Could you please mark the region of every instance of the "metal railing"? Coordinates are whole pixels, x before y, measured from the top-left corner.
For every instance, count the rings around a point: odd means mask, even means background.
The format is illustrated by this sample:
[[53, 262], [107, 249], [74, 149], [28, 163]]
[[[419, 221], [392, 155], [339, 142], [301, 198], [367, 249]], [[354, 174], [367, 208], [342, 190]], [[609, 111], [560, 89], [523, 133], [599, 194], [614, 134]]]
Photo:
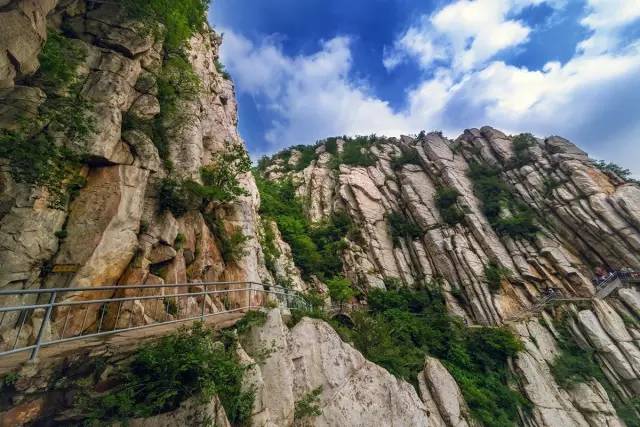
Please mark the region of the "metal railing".
[[634, 271], [614, 271], [605, 277], [600, 279], [596, 279], [596, 289], [599, 290], [605, 287], [612, 282], [617, 279], [619, 279], [623, 282], [628, 283], [640, 283], [640, 272]]
[[103, 336], [120, 332], [194, 320], [204, 320], [208, 317], [240, 312], [266, 306], [276, 306], [289, 309], [306, 308], [306, 302], [298, 292], [253, 282], [209, 282], [178, 284], [99, 286], [95, 287], [10, 290], [0, 291], [0, 357], [20, 352], [31, 352], [31, 359], [35, 358], [42, 347], [86, 338]]

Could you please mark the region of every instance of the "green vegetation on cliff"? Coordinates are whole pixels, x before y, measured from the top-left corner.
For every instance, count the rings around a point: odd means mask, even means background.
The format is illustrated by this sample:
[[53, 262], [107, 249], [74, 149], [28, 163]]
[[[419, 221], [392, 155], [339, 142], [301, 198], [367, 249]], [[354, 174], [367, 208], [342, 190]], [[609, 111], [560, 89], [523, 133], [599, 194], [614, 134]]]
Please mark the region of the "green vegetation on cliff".
[[457, 200], [460, 194], [456, 189], [452, 187], [442, 186], [437, 189], [435, 200], [441, 216], [444, 222], [451, 226], [453, 226], [464, 221], [464, 212], [457, 206]]
[[504, 427], [517, 425], [519, 421], [518, 410], [530, 408], [530, 404], [516, 388], [508, 366], [508, 360], [522, 350], [522, 345], [515, 335], [505, 328], [467, 328], [459, 318], [448, 315], [443, 296], [437, 285], [430, 285], [418, 290], [397, 289], [393, 291], [371, 290], [367, 297], [369, 312], [355, 312], [352, 316], [354, 325], [350, 328], [333, 322], [335, 327], [345, 340], [349, 341], [371, 361], [382, 366], [395, 375], [415, 384], [417, 377], [423, 369], [426, 354], [440, 359], [458, 383], [473, 416], [487, 427]]
[[157, 38], [164, 37], [165, 49], [170, 50], [179, 49], [193, 34], [201, 29], [206, 21], [207, 11], [209, 0], [124, 0], [123, 5], [129, 17], [142, 23], [145, 31], [152, 32]]
[[[116, 385], [104, 393], [93, 397], [81, 396], [77, 406], [87, 425], [104, 424], [111, 424], [118, 421], [126, 423], [127, 419], [141, 417], [148, 417], [177, 409], [181, 403], [190, 398], [195, 397], [205, 402], [216, 396], [220, 399], [229, 420], [236, 425], [244, 425], [249, 422], [254, 396], [253, 392], [242, 389], [242, 378], [247, 367], [242, 365], [237, 358], [235, 340], [232, 335], [227, 333], [216, 338], [213, 331], [206, 329], [200, 324], [195, 324], [191, 330], [184, 328], [178, 332], [162, 338], [155, 343], [144, 345], [136, 352], [131, 362], [108, 382]], [[218, 344], [214, 344], [217, 338], [221, 339]]]
[[571, 333], [570, 320], [570, 315], [566, 314], [553, 325], [560, 335], [559, 343], [560, 353], [551, 364], [551, 371], [557, 383], [565, 389], [569, 389], [579, 383], [586, 383], [595, 380], [602, 384], [617, 413], [623, 420], [628, 427], [640, 427], [640, 398], [636, 397], [626, 400], [621, 399], [615, 389], [611, 384], [597, 361], [593, 350], [580, 347]]
[[7, 106], [16, 109], [15, 125], [0, 130], [0, 158], [8, 159], [12, 176], [17, 182], [46, 188], [50, 196], [49, 201], [52, 207], [62, 208], [76, 189], [83, 185], [83, 180], [79, 175], [79, 168], [82, 161], [85, 141], [94, 130], [94, 122], [91, 112], [91, 104], [80, 95], [81, 83], [77, 76], [77, 69], [85, 60], [87, 52], [78, 42], [62, 34], [50, 31], [46, 42], [39, 56], [40, 68], [30, 82], [34, 86], [43, 90], [44, 97], [41, 101], [36, 97], [18, 100], [14, 106]]
[[276, 222], [284, 240], [290, 245], [292, 251], [294, 263], [299, 267], [304, 277], [309, 279], [313, 274], [321, 280], [327, 280], [341, 274], [343, 269], [341, 254], [346, 245], [344, 237], [353, 233], [353, 229], [350, 219], [346, 214], [336, 213], [329, 218], [319, 223], [313, 223], [306, 217], [302, 204], [297, 197], [293, 183], [290, 179], [275, 182], [267, 180], [256, 173], [255, 178], [261, 197], [261, 203], [260, 212], [262, 216]]
[[477, 163], [471, 163], [469, 175], [474, 185], [475, 192], [483, 204], [483, 211], [493, 228], [500, 234], [516, 238], [532, 239], [539, 230], [538, 226], [535, 222], [535, 214], [532, 209], [522, 202], [516, 199], [508, 185], [502, 178], [500, 169]]

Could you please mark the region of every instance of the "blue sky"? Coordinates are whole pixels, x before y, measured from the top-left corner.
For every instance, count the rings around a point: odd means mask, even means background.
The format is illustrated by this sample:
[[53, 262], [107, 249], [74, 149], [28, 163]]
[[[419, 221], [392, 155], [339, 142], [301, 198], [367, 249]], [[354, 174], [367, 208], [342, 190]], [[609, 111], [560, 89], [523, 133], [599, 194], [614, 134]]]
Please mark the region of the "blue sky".
[[596, 157], [614, 161], [640, 173], [640, 0], [214, 0], [210, 12], [210, 21], [224, 36], [222, 59], [234, 80], [238, 97], [240, 132], [254, 158], [296, 144], [309, 144], [331, 135], [376, 133], [389, 136], [441, 129], [448, 137], [455, 137], [465, 128], [491, 125], [510, 133], [529, 131], [541, 136], [555, 134], [567, 137]]

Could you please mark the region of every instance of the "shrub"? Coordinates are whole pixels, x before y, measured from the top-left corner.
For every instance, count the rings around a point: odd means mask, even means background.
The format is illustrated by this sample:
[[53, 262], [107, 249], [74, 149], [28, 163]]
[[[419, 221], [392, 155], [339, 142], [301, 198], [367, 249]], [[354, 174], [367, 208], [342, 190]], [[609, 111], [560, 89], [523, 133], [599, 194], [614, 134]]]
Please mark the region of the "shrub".
[[361, 351], [366, 358], [384, 367], [391, 373], [416, 385], [417, 376], [423, 370], [425, 354], [439, 358], [456, 380], [468, 404], [472, 415], [484, 425], [491, 427], [517, 425], [519, 421], [519, 409], [527, 409], [531, 405], [520, 392], [510, 387], [509, 359], [516, 356], [523, 347], [518, 338], [505, 328], [468, 328], [457, 318], [448, 315], [443, 295], [437, 286], [432, 285], [417, 291], [402, 289], [394, 291], [372, 290], [366, 295], [370, 312], [356, 312], [352, 314], [354, 328], [347, 328], [334, 322], [333, 325], [343, 337]]
[[224, 65], [218, 60], [220, 59], [216, 59], [214, 63], [216, 69], [219, 74], [226, 80], [231, 80], [231, 77], [229, 73], [226, 69]]
[[214, 201], [222, 203], [227, 203], [233, 201], [241, 196], [245, 196], [249, 194], [239, 181], [239, 177], [251, 170], [251, 162], [244, 148], [238, 144], [234, 144], [227, 150], [223, 152], [213, 154], [211, 163], [201, 168], [200, 173], [203, 185], [197, 186], [194, 190], [197, 194], [203, 198], [205, 202], [210, 202]]
[[346, 244], [344, 237], [353, 234], [353, 226], [348, 216], [344, 214], [336, 213], [326, 220], [313, 224], [306, 217], [302, 205], [297, 198], [294, 185], [290, 179], [274, 182], [268, 181], [254, 173], [261, 198], [260, 212], [263, 218], [269, 218], [275, 221], [282, 235], [284, 241], [290, 245], [295, 265], [301, 270], [303, 277], [309, 279], [313, 274], [321, 280], [326, 280], [342, 272], [342, 263], [341, 256]]
[[0, 157], [8, 160], [12, 177], [18, 182], [44, 187], [49, 191], [51, 207], [60, 208], [69, 200], [69, 193], [81, 180], [77, 178], [82, 160], [83, 144], [95, 128], [95, 122], [91, 115], [92, 105], [80, 95], [81, 86], [77, 79], [76, 70], [85, 59], [87, 54], [86, 50], [64, 35], [50, 31], [46, 42], [39, 56], [41, 67], [32, 80], [32, 84], [43, 89], [47, 98], [38, 106], [37, 115], [33, 116], [27, 111], [21, 111], [16, 121], [16, 129], [0, 129]]
[[300, 171], [304, 169], [310, 165], [312, 161], [316, 159], [316, 155], [315, 151], [317, 146], [309, 145], [298, 145], [291, 148], [290, 150], [295, 150], [299, 151], [300, 157], [296, 165], [291, 169], [295, 171]]
[[397, 290], [403, 287], [403, 283], [401, 279], [396, 277], [384, 277], [383, 280], [384, 285], [386, 290]]
[[183, 249], [182, 248], [186, 242], [186, 237], [184, 234], [180, 233], [179, 232], [176, 236], [173, 246], [177, 250]]
[[83, 45], [71, 39], [60, 33], [53, 31], [49, 31], [47, 35], [47, 40], [43, 48], [38, 57], [40, 65], [38, 71], [34, 77], [34, 83], [41, 87], [47, 92], [60, 91], [66, 89], [77, 80], [76, 70], [86, 58], [87, 52]]
[[253, 399], [253, 392], [242, 391], [242, 379], [246, 368], [238, 361], [233, 342], [220, 346], [213, 346], [213, 332], [196, 323], [190, 331], [185, 328], [174, 334], [163, 337], [157, 342], [145, 345], [139, 349], [126, 369], [117, 376], [116, 386], [105, 394], [95, 397], [82, 397], [78, 403], [78, 408], [89, 423], [111, 423], [135, 417], [147, 417], [177, 409], [183, 401], [198, 395], [205, 401], [210, 400], [215, 394], [219, 397], [231, 422], [241, 424], [249, 420]]
[[[174, 132], [179, 131], [191, 123], [193, 119], [185, 114], [184, 110], [179, 107], [181, 102], [195, 99], [201, 86], [200, 80], [185, 57], [183, 53], [172, 53], [167, 56], [160, 71], [156, 77], [158, 89], [158, 99], [160, 106], [160, 113], [153, 119], [152, 132], [152, 139], [159, 152], [160, 158], [164, 160], [165, 166], [169, 171], [173, 168], [169, 158], [169, 148], [171, 137], [168, 132], [169, 127]], [[144, 123], [136, 124], [145, 128]]]
[[351, 286], [351, 282], [347, 279], [342, 276], [335, 276], [335, 277], [326, 281], [326, 284], [329, 290], [329, 295], [332, 300], [337, 303], [342, 304], [347, 302], [355, 296], [355, 292]]
[[485, 281], [489, 287], [490, 291], [495, 293], [501, 289], [502, 280], [511, 276], [512, 272], [507, 268], [505, 268], [492, 261], [484, 267]]
[[[533, 239], [539, 230], [535, 220], [534, 212], [526, 205], [516, 200], [506, 183], [502, 180], [498, 169], [472, 162], [469, 175], [474, 185], [475, 192], [483, 204], [483, 211], [492, 226], [498, 233], [515, 238]], [[510, 212], [511, 216], [505, 217], [505, 210]]]
[[277, 280], [276, 262], [281, 254], [276, 244], [274, 231], [270, 221], [263, 219], [262, 224], [263, 233], [261, 241], [261, 246], [263, 253], [266, 268], [272, 275]]
[[246, 313], [243, 318], [238, 321], [235, 325], [238, 334], [242, 334], [248, 331], [255, 326], [261, 326], [265, 324], [267, 319], [267, 315], [264, 311], [251, 310]]
[[201, 168], [200, 174], [203, 185], [189, 179], [169, 178], [162, 178], [159, 189], [159, 204], [161, 210], [169, 209], [178, 218], [190, 210], [196, 209], [205, 204], [213, 202], [224, 204], [234, 201], [240, 196], [249, 194], [239, 182], [239, 176], [250, 171], [250, 161], [243, 147], [239, 145], [233, 145], [230, 150], [212, 155], [212, 163]]
[[221, 219], [213, 217], [211, 214], [206, 214], [205, 219], [209, 226], [214, 233], [220, 244], [220, 249], [223, 260], [227, 263], [233, 263], [237, 262], [247, 254], [246, 248], [246, 244], [250, 238], [244, 234], [241, 227], [237, 226], [232, 227], [231, 231], [227, 231]]
[[438, 188], [436, 194], [436, 205], [438, 208], [442, 218], [447, 224], [453, 226], [464, 221], [464, 213], [457, 205], [457, 200], [460, 194], [455, 188], [443, 186]]
[[375, 165], [376, 161], [375, 157], [370, 153], [369, 149], [376, 140], [375, 136], [365, 137], [367, 136], [359, 136], [353, 139], [349, 139], [343, 146], [343, 152], [339, 161], [346, 165], [367, 167]]
[[638, 181], [632, 178], [632, 172], [628, 169], [622, 167], [612, 162], [607, 162], [600, 160], [594, 162], [594, 166], [604, 172], [612, 173], [616, 175], [625, 181], [630, 182], [638, 183]]
[[294, 420], [298, 421], [321, 415], [322, 411], [320, 407], [320, 396], [323, 389], [321, 385], [313, 390], [307, 393], [299, 400], [295, 402], [294, 413]]
[[395, 170], [400, 169], [403, 165], [408, 164], [412, 164], [416, 165], [421, 166], [420, 159], [418, 153], [415, 149], [411, 148], [406, 149], [402, 150], [401, 154], [391, 160], [391, 167]]
[[555, 327], [560, 335], [559, 343], [560, 353], [553, 362], [551, 366], [551, 372], [556, 382], [564, 388], [570, 388], [576, 384], [596, 380], [604, 387], [619, 417], [624, 421], [627, 426], [640, 426], [640, 418], [638, 414], [640, 410], [640, 400], [636, 398], [622, 400], [596, 360], [594, 351], [590, 349], [583, 349], [577, 344], [570, 331], [568, 324], [568, 317], [566, 316], [555, 322]]
[[1, 377], [0, 380], [0, 390], [4, 390], [11, 387], [16, 383], [19, 378], [19, 376], [18, 372], [10, 372]]
[[546, 197], [550, 197], [555, 189], [559, 188], [562, 184], [562, 183], [553, 177], [548, 177], [543, 180], [543, 195]]
[[524, 133], [516, 136], [512, 140], [514, 155], [507, 166], [511, 168], [519, 168], [532, 162], [534, 158], [532, 154], [528, 149], [536, 145], [536, 140], [534, 136], [528, 133]]
[[327, 138], [324, 142], [326, 151], [331, 154], [333, 155], [337, 155], [338, 154], [337, 137], [329, 137], [331, 138]]
[[160, 210], [169, 210], [177, 217], [182, 216], [190, 210], [197, 209], [199, 205], [199, 201], [188, 188], [186, 181], [174, 178], [163, 178], [160, 182], [158, 196], [159, 206]]
[[398, 245], [402, 237], [410, 240], [415, 240], [421, 237], [423, 233], [419, 226], [399, 212], [393, 211], [387, 217], [389, 224], [394, 245]]
[[165, 48], [171, 51], [178, 49], [196, 32], [202, 30], [207, 14], [208, 0], [150, 0], [143, 2], [136, 0], [124, 0], [123, 5], [130, 18], [140, 21], [144, 26], [144, 31], [153, 33], [157, 37], [164, 36]]
[[560, 349], [560, 353], [553, 362], [551, 366], [551, 371], [557, 383], [564, 388], [568, 388], [577, 383], [585, 382], [595, 379], [606, 384], [606, 378], [594, 358], [594, 352], [589, 349], [585, 350], [578, 346], [572, 336], [568, 324], [568, 317], [563, 317], [560, 321], [556, 322], [555, 326], [560, 335], [559, 343]]

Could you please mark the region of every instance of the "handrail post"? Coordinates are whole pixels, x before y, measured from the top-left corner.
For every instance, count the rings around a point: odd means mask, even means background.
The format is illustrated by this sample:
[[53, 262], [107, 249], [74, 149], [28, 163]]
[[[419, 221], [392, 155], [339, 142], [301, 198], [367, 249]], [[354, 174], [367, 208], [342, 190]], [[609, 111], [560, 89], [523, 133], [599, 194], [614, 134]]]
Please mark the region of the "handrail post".
[[32, 352], [30, 360], [35, 360], [41, 346], [41, 343], [44, 332], [52, 312], [53, 306], [56, 300], [57, 292], [53, 291], [50, 297], [49, 303], [41, 324], [36, 340], [35, 347]]
[[204, 292], [202, 296], [201, 318], [201, 321], [204, 322], [205, 314], [205, 305], [207, 293], [207, 286], [205, 283], [204, 288]]

